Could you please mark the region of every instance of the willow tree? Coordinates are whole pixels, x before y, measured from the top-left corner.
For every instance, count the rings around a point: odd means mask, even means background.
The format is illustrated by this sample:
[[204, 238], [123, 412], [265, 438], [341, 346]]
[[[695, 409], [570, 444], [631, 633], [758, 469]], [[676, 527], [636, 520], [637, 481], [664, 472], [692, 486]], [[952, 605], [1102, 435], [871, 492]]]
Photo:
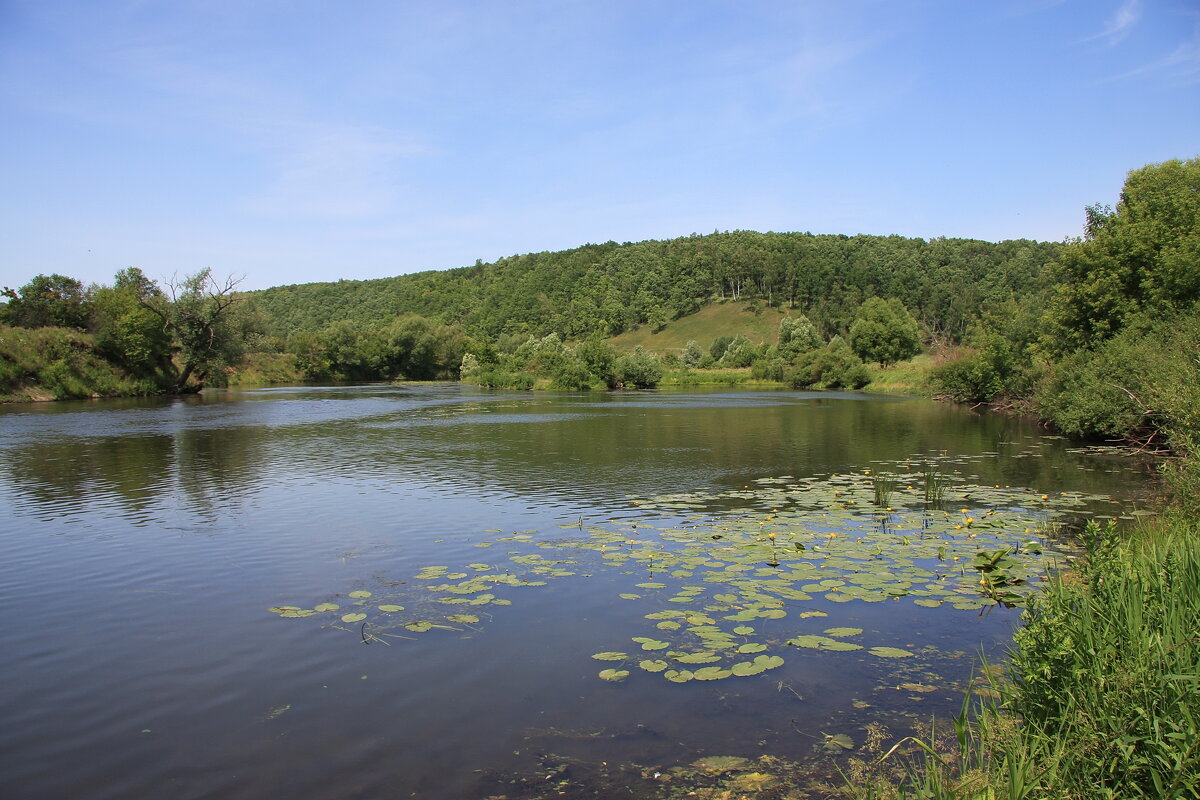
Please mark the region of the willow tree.
[[175, 352], [173, 390], [178, 393], [194, 393], [202, 389], [213, 370], [238, 361], [243, 343], [241, 333], [232, 323], [231, 311], [239, 299], [235, 291], [240, 280], [229, 276], [221, 282], [214, 278], [210, 269], [206, 268], [182, 279], [174, 278], [161, 290], [155, 282], [145, 279], [137, 282], [139, 302], [161, 319], [164, 331], [172, 336]]

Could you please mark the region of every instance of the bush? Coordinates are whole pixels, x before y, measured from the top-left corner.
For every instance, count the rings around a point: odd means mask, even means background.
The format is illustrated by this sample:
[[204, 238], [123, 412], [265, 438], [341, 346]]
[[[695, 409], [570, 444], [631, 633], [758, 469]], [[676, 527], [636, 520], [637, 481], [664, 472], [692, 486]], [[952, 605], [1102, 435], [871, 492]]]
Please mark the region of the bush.
[[527, 390], [533, 387], [533, 379], [530, 375], [520, 372], [508, 372], [495, 367], [488, 367], [476, 373], [473, 379], [479, 386], [486, 388]]
[[750, 366], [759, 355], [758, 349], [745, 336], [738, 336], [729, 342], [720, 360], [721, 367], [742, 368]]
[[586, 391], [592, 388], [593, 376], [581, 360], [574, 358], [569, 358], [562, 363], [552, 379], [551, 388], [573, 391]]
[[618, 357], [614, 366], [615, 376], [618, 382], [627, 388], [654, 388], [663, 377], [663, 370], [659, 359], [652, 354], [645, 351], [640, 347], [636, 347], [633, 352]]
[[994, 400], [1004, 391], [1005, 383], [1002, 376], [991, 361], [983, 354], [976, 351], [957, 359], [935, 367], [931, 376], [935, 394], [960, 402], [980, 402]]
[[870, 375], [862, 361], [840, 337], [835, 337], [826, 346], [801, 355], [791, 369], [785, 370], [785, 381], [794, 388], [860, 388], [870, 382]]

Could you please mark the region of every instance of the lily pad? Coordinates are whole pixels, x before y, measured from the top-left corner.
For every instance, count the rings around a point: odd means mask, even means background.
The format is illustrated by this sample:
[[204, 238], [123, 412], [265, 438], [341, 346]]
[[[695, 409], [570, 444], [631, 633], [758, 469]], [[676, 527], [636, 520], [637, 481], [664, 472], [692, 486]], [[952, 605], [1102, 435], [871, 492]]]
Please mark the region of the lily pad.
[[629, 676], [629, 670], [604, 669], [599, 673], [599, 677], [604, 680], [612, 682], [618, 682], [623, 680]]
[[606, 651], [607, 652], [596, 653], [591, 656], [593, 659], [605, 661], [619, 661], [628, 658], [627, 654], [622, 652]]
[[837, 753], [852, 750], [854, 746], [853, 740], [847, 734], [837, 734], [833, 735], [827, 735], [823, 744], [823, 748], [826, 752]]
[[639, 643], [643, 650], [653, 651], [665, 649], [669, 647], [671, 643], [644, 637], [633, 637], [632, 641]]
[[359, 622], [366, 619], [367, 615], [363, 613], [346, 613], [341, 618], [342, 622], [351, 623]]
[[356, 590], [348, 593], [348, 597], [356, 599], [363, 599], [368, 598], [372, 596], [372, 592], [365, 590]]
[[379, 610], [390, 613], [392, 613], [404, 610], [403, 606], [392, 604], [382, 604], [378, 606]]
[[869, 649], [869, 653], [878, 657], [889, 658], [897, 658], [912, 657], [914, 654], [910, 651], [892, 647], [876, 646]]
[[864, 629], [852, 627], [835, 627], [824, 630], [824, 633], [829, 636], [838, 637], [847, 637], [859, 635], [863, 632]]

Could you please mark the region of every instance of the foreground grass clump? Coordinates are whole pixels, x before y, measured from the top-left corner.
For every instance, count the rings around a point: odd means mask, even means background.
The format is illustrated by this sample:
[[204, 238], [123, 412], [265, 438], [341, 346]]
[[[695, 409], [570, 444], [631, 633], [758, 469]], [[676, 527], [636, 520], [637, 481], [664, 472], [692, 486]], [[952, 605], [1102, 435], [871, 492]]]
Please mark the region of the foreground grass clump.
[[1200, 525], [1180, 516], [1122, 542], [1114, 528], [1103, 529], [1092, 523], [1087, 528], [1089, 559], [1079, 572], [1056, 581], [1025, 611], [1026, 626], [1018, 632], [1009, 665], [1010, 678], [994, 686], [997, 697], [985, 699], [972, 715], [965, 709], [953, 724], [953, 736], [940, 737], [936, 729], [924, 740], [905, 740], [918, 746], [920, 755], [897, 778], [852, 774], [848, 796], [866, 798], [1200, 798]]

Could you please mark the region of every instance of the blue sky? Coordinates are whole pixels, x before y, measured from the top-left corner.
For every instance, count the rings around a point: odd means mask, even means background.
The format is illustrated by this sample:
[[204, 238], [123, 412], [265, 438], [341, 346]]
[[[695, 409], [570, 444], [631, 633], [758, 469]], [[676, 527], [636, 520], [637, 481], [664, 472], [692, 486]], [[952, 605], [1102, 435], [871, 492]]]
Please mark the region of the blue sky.
[[1147, 163], [1200, 155], [1200, 5], [1193, 0], [836, 0], [779, 2], [680, 0], [409, 2], [381, 0], [0, 0], [0, 284], [18, 286], [37, 273], [55, 272], [102, 283], [130, 264], [157, 278], [210, 266], [218, 275], [244, 275], [244, 288], [449, 268], [524, 252], [734, 229], [1058, 240], [1080, 234], [1085, 204], [1115, 203], [1126, 172]]

